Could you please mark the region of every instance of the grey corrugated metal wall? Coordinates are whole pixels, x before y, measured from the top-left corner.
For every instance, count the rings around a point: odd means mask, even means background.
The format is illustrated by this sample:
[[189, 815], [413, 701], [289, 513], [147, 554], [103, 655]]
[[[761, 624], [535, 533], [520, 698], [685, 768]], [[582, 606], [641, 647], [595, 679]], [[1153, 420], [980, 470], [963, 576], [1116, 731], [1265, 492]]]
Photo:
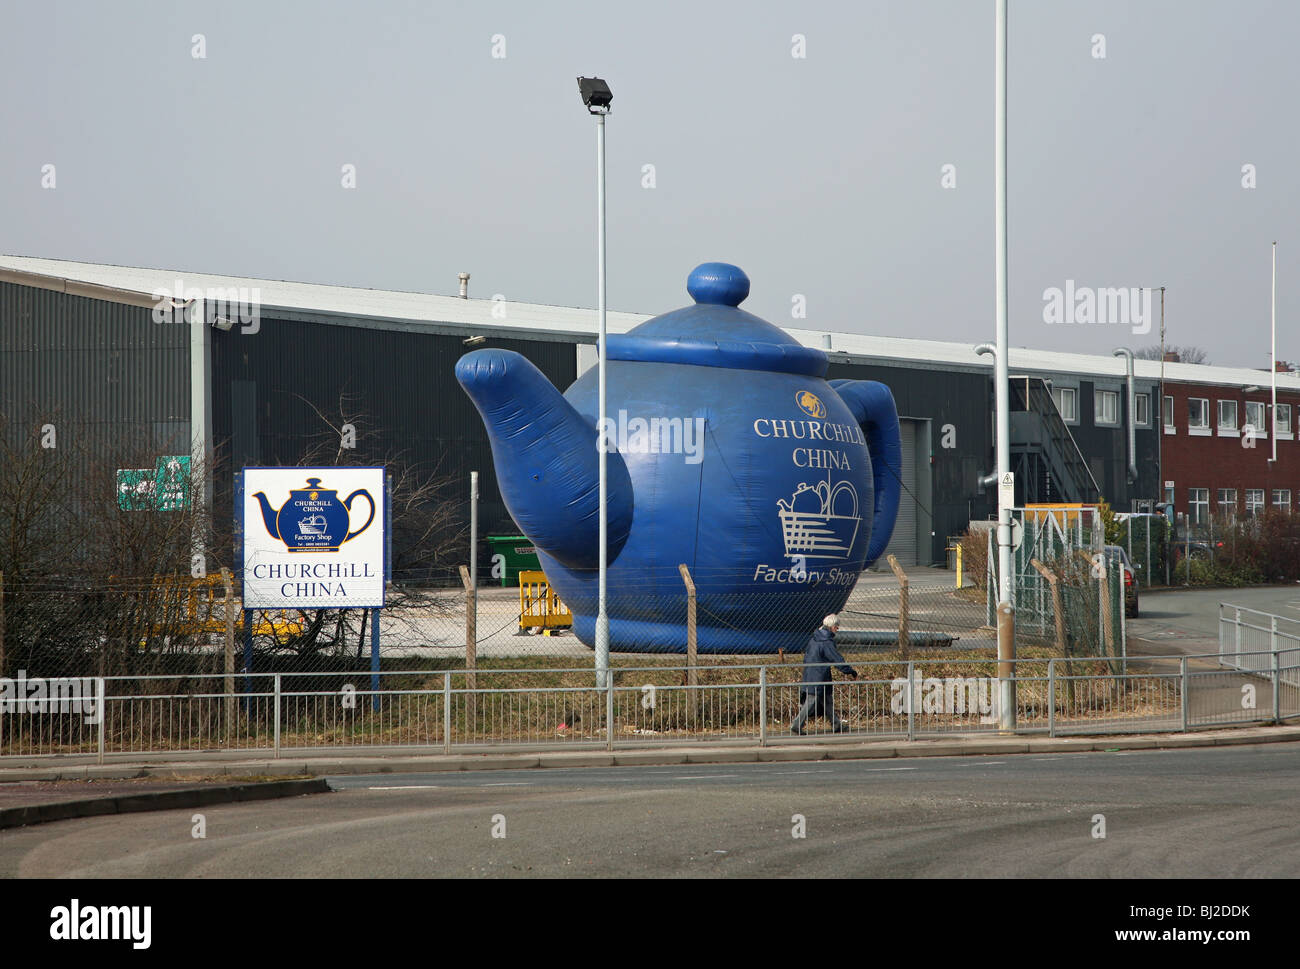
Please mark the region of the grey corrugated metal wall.
[[61, 445], [86, 445], [76, 450], [108, 456], [115, 441], [138, 447], [143, 441], [155, 441], [161, 453], [189, 452], [189, 330], [182, 324], [155, 324], [149, 309], [0, 281], [0, 409], [14, 429], [55, 420]]

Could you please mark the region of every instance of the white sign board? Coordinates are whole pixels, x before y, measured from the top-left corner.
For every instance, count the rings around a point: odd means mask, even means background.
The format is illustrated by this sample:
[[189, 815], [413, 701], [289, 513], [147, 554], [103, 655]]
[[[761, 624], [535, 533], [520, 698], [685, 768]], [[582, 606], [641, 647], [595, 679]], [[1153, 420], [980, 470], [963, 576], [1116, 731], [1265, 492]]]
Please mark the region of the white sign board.
[[1010, 508], [1014, 507], [1015, 501], [1014, 472], [1007, 472], [999, 478], [999, 508], [1005, 507]]
[[244, 468], [242, 508], [244, 608], [374, 608], [384, 606], [386, 537], [385, 481], [383, 468]]

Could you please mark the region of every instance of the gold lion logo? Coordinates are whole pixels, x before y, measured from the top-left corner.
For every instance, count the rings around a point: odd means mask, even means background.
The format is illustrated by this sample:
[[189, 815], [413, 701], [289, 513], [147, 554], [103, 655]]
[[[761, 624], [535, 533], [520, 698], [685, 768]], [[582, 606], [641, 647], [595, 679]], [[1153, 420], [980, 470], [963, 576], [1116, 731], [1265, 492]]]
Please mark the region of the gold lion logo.
[[801, 391], [796, 396], [796, 403], [799, 408], [812, 418], [819, 419], [825, 419], [827, 413], [824, 404], [816, 395], [809, 391]]

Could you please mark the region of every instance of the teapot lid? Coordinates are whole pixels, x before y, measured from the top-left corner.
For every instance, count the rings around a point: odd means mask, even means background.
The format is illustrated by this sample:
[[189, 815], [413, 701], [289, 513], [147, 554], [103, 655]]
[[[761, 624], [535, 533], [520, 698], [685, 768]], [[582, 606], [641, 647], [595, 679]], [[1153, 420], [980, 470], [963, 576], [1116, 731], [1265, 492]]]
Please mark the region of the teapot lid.
[[746, 274], [734, 265], [713, 262], [699, 265], [689, 275], [686, 288], [696, 304], [653, 317], [625, 334], [607, 336], [608, 359], [624, 361], [678, 363], [824, 377], [829, 363], [823, 350], [803, 346], [778, 327], [738, 308], [749, 293], [750, 281]]

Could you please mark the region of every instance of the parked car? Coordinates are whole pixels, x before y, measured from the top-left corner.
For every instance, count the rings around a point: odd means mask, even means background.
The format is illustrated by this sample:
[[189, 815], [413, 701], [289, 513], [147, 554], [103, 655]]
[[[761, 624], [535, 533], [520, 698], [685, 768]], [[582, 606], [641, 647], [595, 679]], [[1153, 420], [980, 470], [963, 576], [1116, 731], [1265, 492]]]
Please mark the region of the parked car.
[[1134, 568], [1124, 548], [1116, 545], [1106, 545], [1104, 548], [1108, 563], [1115, 563], [1121, 565], [1123, 573], [1125, 607], [1126, 617], [1135, 618], [1139, 616], [1139, 591]]
[[1174, 561], [1179, 562], [1186, 556], [1193, 560], [1211, 561], [1214, 555], [1224, 547], [1224, 542], [1216, 539], [1214, 542], [1198, 541], [1173, 542]]

